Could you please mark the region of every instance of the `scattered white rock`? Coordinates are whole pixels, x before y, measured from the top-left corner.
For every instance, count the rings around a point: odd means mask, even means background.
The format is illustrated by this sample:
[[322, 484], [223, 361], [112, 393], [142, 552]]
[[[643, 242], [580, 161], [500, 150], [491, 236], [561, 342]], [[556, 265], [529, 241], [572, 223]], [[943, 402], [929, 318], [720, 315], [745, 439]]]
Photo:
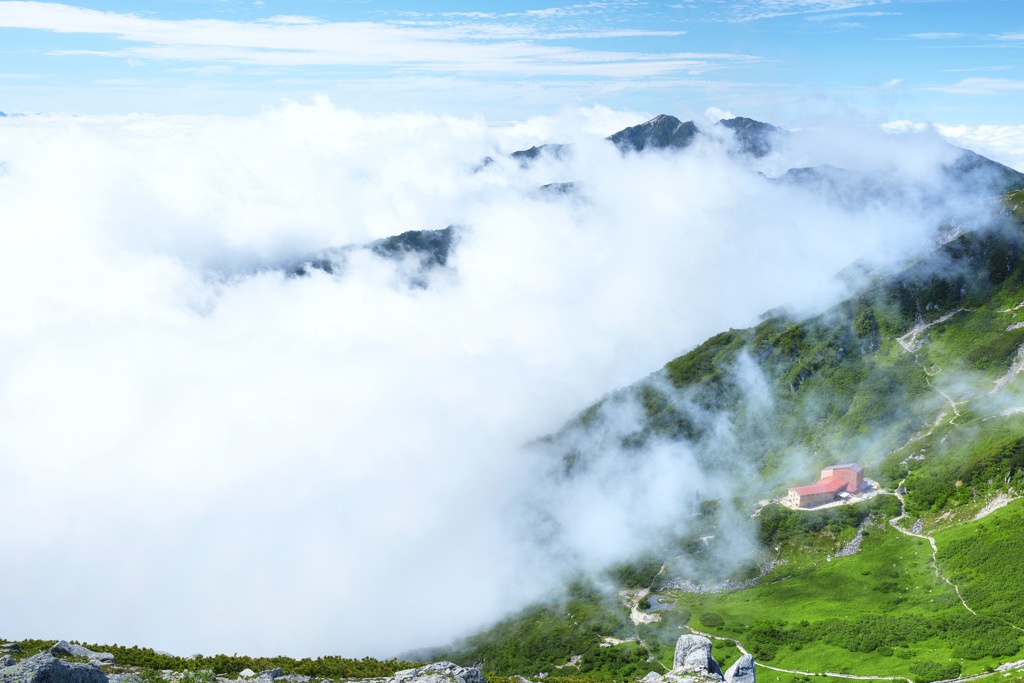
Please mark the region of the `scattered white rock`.
[[416, 669], [410, 669], [397, 672], [392, 678], [388, 679], [389, 683], [398, 683], [402, 682], [415, 683], [486, 683], [482, 673], [479, 669], [462, 667], [450, 662], [442, 661], [420, 667]]
[[143, 679], [137, 673], [127, 673], [125, 674], [111, 674], [107, 675], [108, 683], [142, 683]]
[[239, 678], [251, 678], [256, 676], [255, 672], [248, 668], [247, 668], [238, 673]]
[[1004, 493], [1000, 493], [981, 510], [975, 517], [975, 521], [979, 520], [1017, 499], [1016, 497], [1012, 497]]
[[1007, 671], [1018, 668], [1024, 667], [1024, 660], [1019, 660], [1014, 662], [1005, 663], [996, 668], [996, 671], [999, 672]]
[[722, 581], [717, 583], [697, 584], [683, 577], [674, 578], [664, 584], [663, 590], [676, 590], [688, 593], [708, 595], [747, 588], [755, 586], [769, 573], [779, 566], [785, 565], [787, 561], [778, 559], [771, 559], [762, 566], [758, 576], [742, 582], [728, 581]]

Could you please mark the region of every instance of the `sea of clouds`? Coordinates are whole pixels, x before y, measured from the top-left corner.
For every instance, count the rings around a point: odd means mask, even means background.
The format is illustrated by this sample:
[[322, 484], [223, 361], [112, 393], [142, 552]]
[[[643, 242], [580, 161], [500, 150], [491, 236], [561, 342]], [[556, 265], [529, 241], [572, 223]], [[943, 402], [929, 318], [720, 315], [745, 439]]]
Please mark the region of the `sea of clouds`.
[[[759, 173], [822, 162], [880, 170], [934, 186], [950, 153], [935, 135], [842, 130], [756, 164], [709, 140], [682, 154], [622, 155], [602, 137], [644, 118], [594, 107], [512, 124], [412, 114], [363, 115], [321, 101], [285, 105], [251, 117], [12, 117], [0, 122], [0, 498], [3, 635], [142, 645], [176, 652], [382, 656], [463, 636], [558, 586], [568, 573], [627, 557], [650, 541], [646, 531], [689, 513], [696, 488], [706, 496], [728, 493], [729, 482], [699, 471], [686, 448], [661, 445], [641, 466], [609, 460], [578, 481], [554, 485], [536, 451], [522, 446], [556, 429], [600, 396], [646, 375], [713, 333], [757, 322], [759, 313], [781, 304], [812, 312], [844, 295], [835, 273], [860, 256], [892, 261], [929, 243], [949, 206], [923, 207], [913, 199], [843, 210], [797, 188], [770, 184]], [[448, 267], [431, 271], [425, 287], [409, 286], [408, 272], [418, 266], [354, 250], [344, 273], [290, 277], [281, 266], [326, 248], [451, 225], [461, 226]], [[506, 154], [552, 140], [574, 144], [572, 158], [520, 168]], [[538, 505], [554, 524], [544, 535], [529, 528]], [[543, 183], [578, 182], [577, 193], [539, 192]]]

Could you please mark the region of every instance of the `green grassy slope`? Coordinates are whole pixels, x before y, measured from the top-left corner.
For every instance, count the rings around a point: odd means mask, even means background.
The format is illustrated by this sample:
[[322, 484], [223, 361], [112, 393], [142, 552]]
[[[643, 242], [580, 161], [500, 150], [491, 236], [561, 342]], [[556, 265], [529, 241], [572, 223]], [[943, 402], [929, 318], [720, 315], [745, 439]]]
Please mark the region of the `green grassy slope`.
[[[544, 442], [564, 459], [567, 474], [586, 466], [591, 455], [577, 445], [588, 436], [609, 428], [604, 409], [629, 401], [637, 401], [644, 411], [644, 423], [630, 434], [611, 434], [624, 450], [642, 455], [643, 446], [655, 440], [688, 440], [696, 449], [706, 467], [741, 462], [752, 465], [765, 482], [759, 494], [793, 484], [786, 464], [799, 459], [810, 476], [823, 465], [854, 460], [871, 467], [869, 473], [891, 483], [903, 478], [906, 468], [897, 466], [911, 453], [899, 450], [932, 427], [944, 412], [962, 428], [1024, 403], [1013, 382], [993, 396], [994, 381], [1009, 370], [1024, 339], [1024, 328], [1006, 329], [1024, 319], [1024, 308], [1012, 310], [1024, 300], [1024, 262], [1021, 258], [1023, 197], [1012, 196], [1006, 199], [1009, 208], [996, 229], [961, 235], [896, 274], [876, 281], [871, 287], [820, 315], [801, 322], [775, 315], [753, 328], [723, 332], [669, 363], [644, 381], [608, 396]], [[767, 384], [767, 398], [750, 396], [750, 367], [756, 367]], [[708, 418], [724, 416], [735, 438], [724, 448], [717, 436], [721, 422]], [[987, 456], [989, 465], [1015, 458], [1010, 452]], [[956, 482], [952, 468], [942, 473], [943, 486]], [[903, 337], [917, 325], [930, 325], [912, 338]], [[973, 477], [984, 468], [980, 464], [968, 473]]]
[[[571, 655], [582, 655], [572, 675], [621, 681], [671, 666], [672, 647], [679, 634], [695, 629], [717, 637], [715, 655], [725, 667], [740, 655], [733, 638], [766, 665], [816, 674], [835, 673], [907, 677], [921, 683], [983, 672], [1022, 655], [1024, 548], [1017, 532], [1024, 520], [1024, 503], [1013, 503], [975, 523], [974, 517], [996, 494], [1017, 494], [1024, 486], [1024, 386], [998, 381], [1024, 359], [1024, 267], [1022, 258], [1024, 191], [1008, 194], [1002, 224], [991, 230], [963, 234], [895, 274], [876, 278], [865, 290], [816, 317], [800, 321], [777, 314], [751, 329], [725, 331], [672, 361], [654, 375], [597, 403], [543, 443], [563, 460], [563, 476], [574, 477], [595, 456], [579, 444], [616, 442], [626, 457], [642, 457], [646, 443], [686, 439], [707, 469], [749, 463], [762, 479], [732, 506], [754, 510], [756, 499], [781, 494], [793, 481], [786, 464], [800, 458], [811, 476], [822, 465], [858, 460], [884, 486], [905, 489], [905, 530], [919, 520], [926, 534], [937, 530], [939, 571], [956, 583], [976, 614], [966, 609], [951, 585], [938, 576], [928, 541], [902, 534], [887, 522], [901, 513], [897, 497], [883, 494], [861, 505], [809, 512], [768, 505], [751, 521], [765, 558], [779, 562], [756, 585], [709, 593], [687, 592], [668, 581], [678, 567], [709, 573], [694, 580], [713, 580], [716, 558], [729, 550], [728, 538], [698, 539], [699, 534], [715, 533], [715, 515], [702, 515], [703, 527], [603, 577], [618, 602], [603, 608], [615, 614], [615, 629], [602, 626], [595, 613], [575, 639], [543, 638], [565, 603], [529, 610], [445, 653], [460, 662], [483, 661], [485, 670], [498, 674], [550, 672], [562, 677]], [[623, 623], [634, 588], [649, 588], [676, 607], [651, 624]], [[644, 420], [634, 432], [613, 433], [606, 409], [634, 399], [643, 407]], [[752, 366], [762, 375], [768, 399], [752, 396], [749, 377]], [[735, 438], [725, 446], [716, 437], [723, 415]], [[848, 556], [834, 556], [859, 533], [861, 550]], [[803, 675], [764, 670], [785, 683], [799, 683]], [[629, 637], [630, 643], [601, 648], [602, 636]], [[520, 647], [513, 656], [512, 641], [533, 644], [529, 655]], [[749, 579], [755, 572], [749, 567], [733, 579]], [[1001, 680], [1017, 680], [1018, 673], [999, 674]]]

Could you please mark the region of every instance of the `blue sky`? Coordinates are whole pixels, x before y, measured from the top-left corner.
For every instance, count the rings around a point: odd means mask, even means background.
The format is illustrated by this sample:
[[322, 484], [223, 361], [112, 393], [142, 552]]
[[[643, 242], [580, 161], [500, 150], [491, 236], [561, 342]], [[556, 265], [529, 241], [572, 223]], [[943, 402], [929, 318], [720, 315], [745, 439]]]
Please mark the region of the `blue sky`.
[[599, 105], [642, 112], [695, 116], [712, 106], [761, 119], [790, 124], [838, 117], [884, 122], [898, 119], [972, 125], [1019, 125], [1024, 94], [1024, 0], [738, 0], [605, 1], [558, 5], [545, 2], [395, 1], [166, 0], [143, 3], [109, 0], [74, 2], [0, 2], [0, 110], [14, 112], [129, 113], [251, 113], [288, 99], [306, 101], [317, 93], [327, 94], [336, 105], [367, 111], [403, 110], [516, 119], [569, 107]]

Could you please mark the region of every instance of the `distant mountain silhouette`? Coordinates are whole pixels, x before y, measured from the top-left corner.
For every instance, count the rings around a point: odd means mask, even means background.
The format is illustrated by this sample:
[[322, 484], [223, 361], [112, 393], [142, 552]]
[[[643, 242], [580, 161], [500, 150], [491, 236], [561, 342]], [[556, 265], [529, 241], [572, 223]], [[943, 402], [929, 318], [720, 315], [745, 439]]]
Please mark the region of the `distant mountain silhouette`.
[[788, 131], [766, 123], [743, 117], [737, 117], [730, 119], [719, 120], [716, 125], [726, 127], [734, 132], [740, 151], [759, 158], [767, 155], [772, 151], [774, 142], [779, 136], [788, 135]]
[[357, 249], [368, 249], [380, 257], [396, 260], [412, 255], [420, 258], [420, 266], [418, 272], [411, 278], [410, 285], [416, 287], [426, 287], [426, 273], [434, 268], [446, 266], [456, 240], [456, 230], [454, 226], [449, 226], [445, 229], [435, 230], [409, 231], [362, 245], [352, 245], [328, 248], [316, 254], [284, 267], [285, 272], [290, 275], [299, 277], [309, 275], [311, 270], [319, 270], [331, 274], [341, 274], [346, 267], [349, 255]]
[[530, 149], [518, 151], [511, 154], [511, 158], [519, 162], [520, 166], [525, 167], [537, 159], [542, 155], [550, 156], [555, 159], [560, 159], [567, 158], [571, 153], [571, 145], [555, 144], [546, 144], [532, 147]]

